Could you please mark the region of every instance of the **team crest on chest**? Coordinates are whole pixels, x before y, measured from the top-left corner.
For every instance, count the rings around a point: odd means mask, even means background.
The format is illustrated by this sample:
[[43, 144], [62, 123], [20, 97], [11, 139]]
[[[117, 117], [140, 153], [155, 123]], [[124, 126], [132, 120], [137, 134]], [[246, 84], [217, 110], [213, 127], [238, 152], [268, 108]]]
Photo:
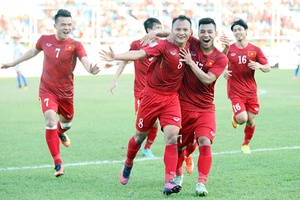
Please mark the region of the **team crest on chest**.
[[74, 51], [75, 47], [74, 45], [69, 45], [67, 44], [65, 48], [66, 51]]

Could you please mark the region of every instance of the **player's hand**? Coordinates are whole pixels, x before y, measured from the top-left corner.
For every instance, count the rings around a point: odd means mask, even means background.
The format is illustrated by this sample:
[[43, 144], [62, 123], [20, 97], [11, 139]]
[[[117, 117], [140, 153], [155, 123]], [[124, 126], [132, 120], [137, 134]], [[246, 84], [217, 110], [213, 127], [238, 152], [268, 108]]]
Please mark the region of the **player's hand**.
[[8, 63], [4, 64], [1, 64], [1, 69], [5, 69], [15, 66], [13, 63]]
[[221, 42], [222, 46], [223, 44], [224, 46], [229, 48], [230, 46], [230, 42], [231, 42], [229, 38], [224, 34], [222, 34], [219, 38]]
[[148, 44], [150, 44], [156, 41], [157, 37], [156, 34], [158, 33], [155, 31], [151, 31], [143, 37], [140, 41], [140, 45], [141, 43], [143, 47], [144, 46]]
[[100, 56], [103, 60], [109, 61], [113, 61], [115, 58], [115, 54], [111, 47], [109, 47], [109, 51], [101, 50], [103, 51], [99, 52]]
[[233, 72], [231, 71], [226, 68], [225, 69], [223, 73], [224, 78], [227, 80], [233, 75], [231, 73]]
[[179, 55], [184, 59], [180, 60], [184, 62], [188, 65], [193, 65], [191, 64], [195, 61], [192, 60], [190, 51], [185, 49], [181, 49]]
[[118, 84], [117, 80], [113, 80], [113, 81], [110, 86], [108, 91], [113, 95], [114, 95], [113, 90], [115, 88], [119, 85]]
[[97, 64], [96, 64], [93, 66], [92, 62], [90, 65], [90, 69], [89, 70], [91, 74], [95, 75], [99, 73], [101, 69], [99, 68]]
[[249, 59], [248, 67], [253, 70], [259, 69], [260, 68], [260, 64], [254, 61], [250, 60]]

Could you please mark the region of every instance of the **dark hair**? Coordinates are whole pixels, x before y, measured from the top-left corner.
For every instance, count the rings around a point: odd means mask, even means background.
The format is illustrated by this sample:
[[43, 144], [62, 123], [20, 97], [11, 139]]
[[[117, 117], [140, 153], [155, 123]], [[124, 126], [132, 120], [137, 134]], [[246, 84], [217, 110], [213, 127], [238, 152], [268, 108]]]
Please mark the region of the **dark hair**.
[[172, 24], [172, 28], [174, 24], [177, 20], [183, 20], [181, 21], [186, 20], [187, 20], [190, 24], [192, 28], [192, 23], [190, 18], [184, 15], [179, 15], [178, 17], [174, 18], [173, 17]]
[[233, 31], [233, 27], [236, 25], [240, 25], [240, 26], [244, 27], [245, 30], [249, 29], [248, 28], [247, 24], [244, 20], [240, 19], [232, 23], [231, 28], [232, 32]]
[[203, 18], [201, 19], [200, 19], [198, 23], [198, 27], [200, 27], [201, 24], [213, 24], [215, 28], [216, 31], [216, 25], [215, 21], [211, 18]]
[[152, 29], [154, 25], [154, 24], [158, 24], [161, 25], [161, 23], [158, 19], [154, 18], [149, 18], [144, 22], [144, 26], [146, 33], [148, 33], [147, 29], [149, 28]]
[[58, 10], [58, 11], [54, 18], [56, 24], [58, 18], [61, 17], [72, 17], [71, 14], [71, 12], [67, 10], [63, 9], [62, 9]]

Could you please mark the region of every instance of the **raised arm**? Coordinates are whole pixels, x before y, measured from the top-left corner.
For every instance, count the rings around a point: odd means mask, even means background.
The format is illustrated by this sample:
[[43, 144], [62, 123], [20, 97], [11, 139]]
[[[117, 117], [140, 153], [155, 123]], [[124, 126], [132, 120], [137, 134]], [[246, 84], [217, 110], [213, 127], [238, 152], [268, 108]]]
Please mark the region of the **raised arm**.
[[17, 66], [16, 65], [28, 60], [32, 58], [37, 55], [40, 51], [38, 50], [34, 47], [34, 48], [29, 49], [29, 50], [22, 55], [22, 56], [10, 63], [1, 64], [1, 68], [4, 69], [11, 67]]
[[226, 55], [227, 55], [229, 50], [231, 40], [230, 42], [230, 39], [224, 34], [219, 37], [221, 38], [219, 38], [222, 43], [223, 46], [224, 44], [224, 48], [222, 52], [223, 53]]
[[141, 49], [142, 50], [136, 50], [128, 51], [124, 53], [119, 54], [115, 54], [111, 47], [109, 47], [109, 51], [101, 50], [103, 51], [99, 52], [100, 56], [103, 60], [109, 61], [120, 60], [126, 61], [135, 60], [139, 60], [139, 59], [147, 57], [147, 55], [145, 51]]
[[169, 36], [170, 35], [170, 31], [166, 30], [158, 29], [151, 31], [147, 34], [140, 40], [142, 45], [150, 44], [154, 42], [157, 38], [158, 37], [164, 37], [164, 38]]

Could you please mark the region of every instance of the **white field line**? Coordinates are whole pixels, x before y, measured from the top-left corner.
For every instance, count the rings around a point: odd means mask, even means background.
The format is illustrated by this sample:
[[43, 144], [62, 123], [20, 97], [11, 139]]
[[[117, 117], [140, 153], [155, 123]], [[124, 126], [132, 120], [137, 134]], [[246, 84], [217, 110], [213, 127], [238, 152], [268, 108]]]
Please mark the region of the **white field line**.
[[[120, 163], [124, 163], [124, 160], [105, 160], [103, 161], [92, 161], [88, 162], [72, 163], [67, 163], [63, 165], [65, 166], [77, 166], [96, 165], [107, 164]], [[22, 170], [31, 169], [51, 168], [53, 168], [53, 165], [41, 165], [37, 166], [30, 166], [12, 167], [0, 168], [0, 171]], [[300, 149], [300, 146], [295, 146], [291, 147], [287, 147], [271, 148], [266, 148], [250, 150], [253, 152], [275, 151], [282, 150], [289, 150]], [[225, 151], [223, 152], [217, 152], [211, 153], [214, 155], [234, 154], [241, 153], [241, 151]], [[155, 160], [162, 159], [162, 157], [156, 157], [152, 158], [137, 158], [136, 157], [135, 162], [138, 161]], [[199, 155], [195, 155], [193, 156], [197, 156]]]

